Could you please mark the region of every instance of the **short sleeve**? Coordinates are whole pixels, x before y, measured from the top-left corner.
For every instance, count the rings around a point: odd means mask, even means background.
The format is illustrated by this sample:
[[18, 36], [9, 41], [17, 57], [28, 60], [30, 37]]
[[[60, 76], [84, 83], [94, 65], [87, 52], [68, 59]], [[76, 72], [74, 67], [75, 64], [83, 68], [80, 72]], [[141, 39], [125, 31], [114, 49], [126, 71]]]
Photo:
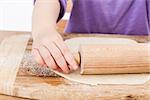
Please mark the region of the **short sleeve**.
[[148, 18], [149, 27], [150, 29], [150, 0], [147, 0], [146, 4], [147, 8], [146, 6], [147, 10], [148, 16], [147, 14]]
[[148, 8], [149, 20], [149, 28], [150, 26], [150, 0], [148, 2]]
[[34, 3], [35, 5], [36, 0], [34, 0], [33, 4]]
[[63, 17], [66, 11], [67, 5], [67, 0], [59, 0], [60, 4], [60, 11], [59, 16], [57, 22]]

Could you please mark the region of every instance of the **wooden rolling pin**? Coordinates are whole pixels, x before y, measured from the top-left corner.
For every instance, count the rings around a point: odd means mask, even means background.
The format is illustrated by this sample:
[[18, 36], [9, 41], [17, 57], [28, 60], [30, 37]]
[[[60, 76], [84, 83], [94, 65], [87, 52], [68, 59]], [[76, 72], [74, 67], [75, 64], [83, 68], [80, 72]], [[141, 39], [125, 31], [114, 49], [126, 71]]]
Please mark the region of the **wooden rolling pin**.
[[75, 54], [75, 58], [78, 64], [80, 64], [81, 68], [81, 74], [116, 74], [135, 73], [146, 73], [150, 72], [150, 44], [146, 43], [138, 43], [136, 44], [113, 44], [95, 45], [84, 45], [80, 46], [80, 50], [78, 54]]

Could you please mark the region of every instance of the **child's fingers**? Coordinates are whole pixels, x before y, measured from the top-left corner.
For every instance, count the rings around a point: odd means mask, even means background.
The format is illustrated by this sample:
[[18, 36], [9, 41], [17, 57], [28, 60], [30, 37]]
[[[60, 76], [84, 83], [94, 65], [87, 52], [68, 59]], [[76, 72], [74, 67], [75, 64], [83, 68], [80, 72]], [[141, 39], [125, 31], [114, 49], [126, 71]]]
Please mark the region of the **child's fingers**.
[[57, 69], [54, 69], [59, 72], [64, 72], [60, 69], [62, 68], [57, 67]]
[[63, 41], [58, 41], [56, 42], [55, 42], [58, 47], [63, 55], [65, 59], [70, 66], [69, 66], [71, 70], [77, 70], [78, 68], [78, 66], [73, 56], [69, 50], [68, 48]]
[[45, 63], [42, 57], [41, 57], [39, 52], [38, 49], [33, 48], [32, 51], [32, 55], [36, 62], [41, 65], [44, 65]]
[[49, 43], [44, 45], [46, 48], [47, 46], [47, 48], [51, 54], [58, 66], [62, 69], [64, 73], [69, 73], [69, 69], [65, 60], [61, 52], [56, 46], [54, 43]]
[[44, 60], [47, 66], [53, 69], [53, 70], [57, 69], [57, 66], [49, 51], [47, 50], [48, 49], [43, 46], [40, 46], [39, 49], [40, 53]]

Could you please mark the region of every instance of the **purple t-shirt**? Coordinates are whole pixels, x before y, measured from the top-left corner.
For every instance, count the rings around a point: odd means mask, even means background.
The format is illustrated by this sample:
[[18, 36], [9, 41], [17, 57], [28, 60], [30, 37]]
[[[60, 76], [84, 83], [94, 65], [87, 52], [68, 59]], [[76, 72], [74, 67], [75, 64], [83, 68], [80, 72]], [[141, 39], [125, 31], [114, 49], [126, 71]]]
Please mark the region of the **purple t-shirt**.
[[[73, 2], [73, 6], [69, 22], [65, 31], [67, 33], [103, 33], [117, 34], [136, 35], [149, 35], [150, 33], [150, 0], [72, 0]], [[67, 0], [59, 0], [60, 2], [61, 7], [59, 19], [61, 19], [63, 16], [65, 12], [66, 8]]]
[[[71, 14], [67, 27], [65, 31], [67, 33], [91, 33], [116, 34], [135, 35], [149, 35], [150, 33], [150, 0], [72, 0], [73, 2], [73, 6]], [[67, 2], [67, 0], [59, 0], [61, 6], [60, 13], [58, 19], [59, 20], [63, 17], [66, 10]]]

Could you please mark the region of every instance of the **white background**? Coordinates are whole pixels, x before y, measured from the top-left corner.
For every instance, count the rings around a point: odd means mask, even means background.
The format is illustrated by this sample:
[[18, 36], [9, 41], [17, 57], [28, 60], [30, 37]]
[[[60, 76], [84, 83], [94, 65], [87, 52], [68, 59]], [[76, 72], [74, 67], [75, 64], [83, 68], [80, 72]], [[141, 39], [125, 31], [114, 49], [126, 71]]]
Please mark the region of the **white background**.
[[[31, 21], [33, 6], [33, 0], [0, 0], [0, 30], [18, 31], [31, 31]], [[64, 19], [68, 19], [69, 15], [70, 14], [66, 14], [66, 17], [65, 15]]]
[[8, 30], [23, 31], [31, 31], [31, 20], [33, 5], [33, 0], [0, 0], [0, 30]]

